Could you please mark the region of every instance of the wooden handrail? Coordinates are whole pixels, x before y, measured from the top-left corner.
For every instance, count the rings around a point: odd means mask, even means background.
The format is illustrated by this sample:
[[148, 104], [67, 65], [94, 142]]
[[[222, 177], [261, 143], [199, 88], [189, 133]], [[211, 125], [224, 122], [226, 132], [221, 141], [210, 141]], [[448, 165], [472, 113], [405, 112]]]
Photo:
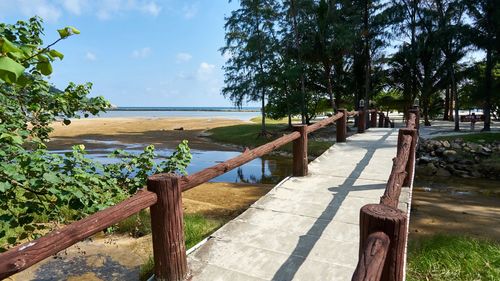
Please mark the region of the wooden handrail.
[[344, 114], [341, 112], [338, 113], [328, 118], [315, 123], [311, 125], [307, 126], [307, 133], [309, 133], [313, 132], [330, 124], [342, 118]]
[[[215, 165], [193, 174], [181, 178], [180, 182], [183, 192], [197, 186], [210, 180], [231, 170], [251, 161], [295, 140], [300, 138], [301, 134], [298, 132], [293, 132], [268, 143], [251, 150], [247, 150], [240, 155], [221, 163]], [[337, 113], [337, 114], [307, 127], [307, 133], [313, 132], [334, 122], [342, 117], [344, 113]]]
[[293, 132], [268, 143], [251, 150], [247, 150], [240, 155], [226, 161], [205, 169], [196, 173], [181, 178], [180, 182], [183, 192], [208, 181], [231, 170], [266, 154], [300, 137], [300, 132]]
[[390, 239], [388, 235], [383, 232], [378, 231], [370, 234], [367, 239], [366, 243], [360, 252], [359, 260], [355, 271], [352, 277], [352, 281], [379, 281], [381, 278], [387, 254], [389, 249]]
[[[172, 208], [173, 197], [180, 198], [176, 192], [164, 192], [160, 187], [156, 189], [149, 185], [155, 177], [149, 177], [147, 186], [156, 192], [141, 190], [134, 195], [122, 202], [52, 232], [47, 235], [33, 241], [19, 245], [5, 252], [0, 254], [0, 279], [8, 277], [27, 268], [36, 263], [59, 252], [92, 235], [107, 228], [144, 209], [152, 206], [161, 211]], [[187, 190], [216, 177], [226, 172], [264, 155], [284, 145], [302, 137], [301, 132], [305, 133], [305, 138], [308, 134], [339, 120], [344, 120], [345, 127], [345, 117], [357, 115], [358, 111], [346, 113], [342, 112], [309, 126], [305, 126], [304, 130], [297, 131], [283, 136], [275, 140], [251, 150], [247, 150], [238, 156], [188, 176], [183, 177], [177, 180], [169, 176], [161, 181], [172, 181], [171, 185], [160, 183], [170, 190], [177, 188], [182, 191]], [[153, 224], [162, 223], [162, 231], [158, 230], [156, 235], [169, 235], [162, 233], [176, 227], [168, 224], [172, 221], [160, 222], [158, 214], [156, 218], [152, 217]], [[160, 249], [171, 249], [165, 244], [167, 240], [160, 237], [155, 248]], [[183, 234], [179, 232], [177, 240], [183, 241]], [[171, 215], [176, 217], [183, 213], [181, 208], [179, 212]], [[307, 153], [303, 164], [307, 165]], [[307, 140], [300, 143], [307, 145]], [[181, 274], [185, 270], [181, 270], [177, 273]], [[160, 268], [154, 268], [156, 272]], [[172, 274], [161, 271], [168, 275]]]
[[408, 135], [404, 135], [402, 143], [398, 143], [399, 148], [399, 152], [396, 158], [393, 159], [393, 165], [391, 173], [388, 181], [386, 187], [384, 194], [381, 198], [380, 203], [396, 208], [398, 204], [402, 186], [404, 180], [407, 175], [406, 168], [409, 157], [412, 141], [412, 137]]
[[0, 279], [3, 279], [23, 270], [40, 261], [55, 254], [96, 233], [103, 230], [140, 211], [157, 203], [157, 195], [152, 192], [141, 190], [131, 197], [111, 207], [105, 209], [78, 221], [72, 223], [58, 230], [53, 231], [47, 235], [29, 242], [19, 245], [6, 252], [0, 254]]
[[409, 113], [409, 115], [407, 121], [406, 127], [410, 129], [416, 129], [416, 120], [417, 118], [415, 113]]

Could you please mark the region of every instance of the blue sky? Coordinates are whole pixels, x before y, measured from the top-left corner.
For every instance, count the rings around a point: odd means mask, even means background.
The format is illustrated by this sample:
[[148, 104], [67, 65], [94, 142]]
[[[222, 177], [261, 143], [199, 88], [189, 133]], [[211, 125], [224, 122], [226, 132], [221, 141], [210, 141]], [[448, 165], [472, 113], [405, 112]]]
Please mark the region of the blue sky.
[[58, 38], [57, 29], [70, 25], [79, 29], [82, 33], [59, 42], [55, 48], [65, 55], [63, 61], [54, 63], [54, 72], [50, 79], [58, 88], [63, 88], [71, 81], [78, 83], [93, 82], [93, 95], [103, 95], [112, 103], [119, 106], [231, 106], [230, 101], [225, 99], [220, 93], [223, 82], [223, 73], [222, 69], [225, 59], [218, 50], [224, 43], [224, 17], [237, 7], [237, 3], [220, 0], [91, 0], [0, 0], [0, 22], [13, 23], [19, 19], [26, 19], [36, 14], [42, 17], [45, 23], [45, 44], [50, 43]]

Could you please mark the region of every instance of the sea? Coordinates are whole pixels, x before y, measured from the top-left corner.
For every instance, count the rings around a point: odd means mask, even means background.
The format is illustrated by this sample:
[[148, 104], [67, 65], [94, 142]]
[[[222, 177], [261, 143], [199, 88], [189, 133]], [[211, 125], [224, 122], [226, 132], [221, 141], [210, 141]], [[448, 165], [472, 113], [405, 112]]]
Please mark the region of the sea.
[[128, 117], [139, 118], [155, 118], [178, 117], [208, 118], [223, 118], [247, 121], [252, 118], [260, 115], [260, 108], [256, 107], [244, 107], [240, 108], [234, 107], [114, 107], [96, 116], [92, 116], [88, 118], [124, 118]]

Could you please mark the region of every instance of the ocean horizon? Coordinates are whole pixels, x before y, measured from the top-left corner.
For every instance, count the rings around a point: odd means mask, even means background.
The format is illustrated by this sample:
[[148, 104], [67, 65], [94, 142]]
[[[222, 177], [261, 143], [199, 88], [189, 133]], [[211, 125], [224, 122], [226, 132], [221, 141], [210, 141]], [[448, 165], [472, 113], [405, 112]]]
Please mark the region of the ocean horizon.
[[248, 121], [253, 118], [260, 115], [260, 108], [256, 107], [244, 107], [240, 108], [236, 107], [114, 107], [96, 116], [91, 116], [88, 118], [167, 118], [171, 117], [194, 118], [205, 118], [209, 119], [216, 118], [221, 118]]

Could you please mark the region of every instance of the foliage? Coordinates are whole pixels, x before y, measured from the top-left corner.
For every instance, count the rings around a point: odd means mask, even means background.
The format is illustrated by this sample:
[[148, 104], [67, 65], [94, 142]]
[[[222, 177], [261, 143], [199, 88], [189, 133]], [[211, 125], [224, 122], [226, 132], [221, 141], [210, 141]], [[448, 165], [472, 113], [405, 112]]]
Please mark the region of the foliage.
[[500, 280], [500, 244], [497, 242], [482, 240], [461, 236], [438, 235], [432, 237], [423, 239], [416, 241], [410, 241], [408, 257], [408, 280], [491, 280]]
[[154, 160], [156, 156], [153, 146], [147, 146], [140, 155], [133, 155], [120, 151], [115, 151], [110, 157], [120, 157], [117, 164], [103, 165], [86, 157], [86, 153], [83, 145], [74, 146], [71, 152], [61, 155], [50, 153], [46, 148], [45, 142], [49, 140], [50, 124], [56, 121], [62, 121], [66, 126], [71, 123], [70, 118], [88, 117], [106, 109], [110, 104], [101, 97], [90, 97], [91, 83], [80, 85], [70, 83], [64, 91], [56, 90], [44, 77], [52, 73], [51, 63], [56, 59], [63, 59], [63, 54], [52, 48], [53, 44], [80, 32], [72, 26], [59, 30], [60, 38], [44, 48], [40, 37], [43, 33], [41, 18], [34, 17], [27, 22], [19, 21], [13, 25], [0, 23], [0, 215], [0, 248], [28, 238], [33, 238], [50, 225], [45, 222], [60, 223], [80, 218], [120, 201], [144, 186], [147, 176], [158, 172], [184, 172], [191, 158], [187, 141], [182, 142], [171, 156], [157, 164]]

